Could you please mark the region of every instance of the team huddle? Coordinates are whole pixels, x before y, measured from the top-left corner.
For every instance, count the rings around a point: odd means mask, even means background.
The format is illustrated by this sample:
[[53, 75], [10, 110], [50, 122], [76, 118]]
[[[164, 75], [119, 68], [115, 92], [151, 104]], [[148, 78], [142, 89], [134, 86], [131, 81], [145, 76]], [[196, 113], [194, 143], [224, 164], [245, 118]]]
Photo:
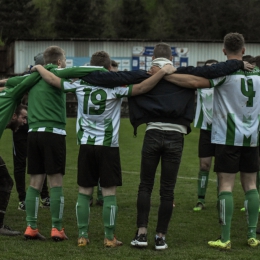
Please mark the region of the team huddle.
[[[217, 174], [218, 184], [218, 207], [221, 226], [221, 238], [215, 241], [208, 241], [209, 246], [225, 249], [231, 249], [230, 232], [233, 209], [232, 191], [236, 173], [240, 171], [242, 184], [245, 194], [244, 209], [248, 216], [247, 244], [251, 247], [257, 247], [260, 242], [255, 238], [259, 211], [259, 197], [255, 179], [258, 171], [259, 145], [260, 91], [256, 89], [260, 82], [260, 69], [242, 60], [245, 50], [244, 37], [238, 33], [230, 33], [225, 36], [223, 53], [227, 56], [227, 62], [208, 61], [203, 67], [173, 67], [171, 47], [165, 43], [159, 43], [155, 46], [151, 70], [147, 73], [143, 70], [115, 72], [109, 55], [102, 50], [93, 54], [89, 66], [66, 68], [66, 59], [64, 50], [57, 46], [50, 46], [43, 53], [44, 65], [34, 65], [30, 75], [15, 77], [5, 80], [0, 96], [0, 118], [3, 118], [0, 128], [0, 137], [6, 127], [11, 128], [14, 132], [28, 120], [29, 127], [27, 144], [28, 170], [30, 180], [25, 199], [26, 221], [25, 238], [43, 240], [47, 239], [37, 229], [37, 217], [42, 188], [47, 174], [50, 188], [51, 236], [54, 241], [62, 241], [67, 239], [62, 222], [64, 205], [63, 180], [65, 174], [66, 150], [66, 104], [65, 93], [72, 92], [76, 94], [78, 102], [76, 128], [79, 147], [77, 181], [79, 189], [76, 205], [76, 213], [78, 229], [78, 246], [83, 247], [88, 245], [91, 239], [88, 232], [89, 226], [90, 208], [94, 186], [100, 186], [102, 193], [102, 216], [104, 227], [104, 247], [120, 247], [123, 243], [114, 236], [118, 211], [116, 196], [116, 186], [122, 186], [122, 182], [118, 136], [120, 124], [121, 99], [128, 97], [130, 121], [136, 134], [138, 125], [147, 124], [143, 143], [139, 186], [137, 201], [137, 231], [130, 244], [134, 247], [148, 247], [147, 230], [151, 198], [157, 166], [161, 160], [160, 201], [155, 238], [155, 250], [163, 250], [167, 248], [166, 235], [172, 215], [174, 202], [174, 192], [184, 144], [184, 135], [189, 134], [194, 117], [194, 107], [195, 91], [198, 87], [198, 102], [194, 126], [201, 128], [199, 146], [200, 169], [198, 179], [198, 201], [193, 211], [201, 211], [205, 206], [205, 196], [212, 157], [215, 157], [214, 170]], [[4, 217], [13, 183], [4, 162], [0, 156], [0, 235], [20, 235], [19, 231], [14, 231], [4, 224]], [[26, 105], [17, 105], [28, 91], [28, 115]]]

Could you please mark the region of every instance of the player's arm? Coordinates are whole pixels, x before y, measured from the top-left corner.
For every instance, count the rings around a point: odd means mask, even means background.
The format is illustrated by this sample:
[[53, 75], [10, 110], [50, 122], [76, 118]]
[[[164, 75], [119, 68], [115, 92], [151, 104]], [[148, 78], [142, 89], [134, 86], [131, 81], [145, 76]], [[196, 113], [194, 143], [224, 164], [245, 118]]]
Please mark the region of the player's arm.
[[179, 74], [172, 74], [164, 77], [166, 80], [179, 86], [187, 88], [210, 88], [211, 86], [210, 82], [208, 79], [191, 75], [185, 74], [187, 75]]
[[0, 92], [6, 89], [5, 87], [0, 87]]
[[171, 74], [175, 72], [176, 68], [171, 65], [168, 64], [163, 67], [156, 73], [149, 78], [138, 84], [134, 84], [133, 86], [131, 95], [133, 96], [143, 94], [151, 90], [166, 74]]
[[96, 86], [100, 86], [108, 88], [120, 86], [124, 85], [137, 84], [150, 77], [150, 76], [146, 71], [142, 70], [138, 70], [134, 71], [127, 71], [111, 72], [113, 71], [108, 72], [96, 71], [88, 74], [80, 78], [87, 82], [91, 84]]
[[61, 88], [61, 85], [62, 79], [58, 77], [51, 72], [47, 70], [41, 65], [36, 65], [30, 70], [33, 71], [38, 71], [38, 72], [41, 76], [48, 84], [58, 88]]
[[225, 62], [220, 62], [207, 67], [207, 65], [199, 67], [191, 67], [193, 66], [185, 67], [178, 67], [176, 73], [181, 74], [189, 74], [210, 79], [212, 79], [228, 75], [240, 69], [249, 70], [247, 71], [252, 71], [252, 70], [254, 66], [248, 63], [249, 62], [244, 62], [241, 60], [228, 60]]

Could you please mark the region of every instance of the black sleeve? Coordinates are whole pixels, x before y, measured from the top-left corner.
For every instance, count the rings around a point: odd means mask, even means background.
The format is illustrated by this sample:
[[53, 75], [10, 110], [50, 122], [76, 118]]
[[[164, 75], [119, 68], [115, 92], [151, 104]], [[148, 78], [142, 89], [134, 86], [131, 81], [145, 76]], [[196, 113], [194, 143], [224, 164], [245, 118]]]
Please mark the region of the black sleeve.
[[179, 67], [175, 73], [184, 74], [189, 74], [197, 76], [206, 77], [204, 78], [212, 79], [231, 74], [232, 73], [240, 69], [244, 69], [244, 65], [243, 61], [239, 60], [227, 60], [226, 62], [222, 62], [209, 66], [195, 67], [191, 66], [185, 67]]
[[143, 70], [137, 70], [135, 71], [130, 71], [110, 72], [106, 72], [96, 71], [88, 74], [81, 78], [83, 80], [93, 85], [105, 87], [110, 88], [117, 86], [127, 85], [132, 84], [137, 84], [151, 76], [145, 71]]

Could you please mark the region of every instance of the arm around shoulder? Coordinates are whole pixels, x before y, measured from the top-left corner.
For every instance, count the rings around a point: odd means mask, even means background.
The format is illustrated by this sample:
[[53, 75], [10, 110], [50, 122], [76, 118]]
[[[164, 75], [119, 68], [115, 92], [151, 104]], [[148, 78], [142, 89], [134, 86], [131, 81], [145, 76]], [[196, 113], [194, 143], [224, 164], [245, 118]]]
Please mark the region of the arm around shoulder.
[[58, 77], [49, 71], [45, 69], [42, 65], [37, 65], [32, 68], [32, 71], [38, 71], [41, 76], [48, 84], [58, 88], [61, 88], [61, 78]]

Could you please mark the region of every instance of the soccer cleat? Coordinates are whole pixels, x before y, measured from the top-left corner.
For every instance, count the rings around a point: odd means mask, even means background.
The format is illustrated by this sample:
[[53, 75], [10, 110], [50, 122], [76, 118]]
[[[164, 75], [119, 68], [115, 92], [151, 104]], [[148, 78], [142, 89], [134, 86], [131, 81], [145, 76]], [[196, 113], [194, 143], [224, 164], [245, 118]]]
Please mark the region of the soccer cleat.
[[18, 205], [18, 210], [26, 211], [24, 210], [26, 210], [25, 201], [20, 201]]
[[163, 250], [168, 248], [168, 246], [165, 241], [166, 240], [161, 237], [157, 237], [156, 239], [155, 237], [155, 249], [158, 250]]
[[99, 200], [97, 199], [96, 201], [96, 205], [101, 206], [103, 206], [104, 201], [103, 200]]
[[221, 249], [227, 250], [231, 249], [231, 244], [230, 240], [229, 240], [225, 242], [223, 242], [219, 239], [215, 241], [209, 241], [208, 244], [209, 246]]
[[13, 230], [9, 227], [5, 225], [1, 225], [3, 226], [0, 228], [0, 235], [13, 236], [19, 235], [22, 234], [18, 231], [15, 231]]
[[193, 211], [200, 211], [205, 208], [205, 204], [203, 202], [199, 201], [198, 201], [196, 205], [193, 209]]
[[106, 238], [104, 240], [104, 246], [107, 247], [111, 247], [109, 248], [120, 246], [124, 245], [123, 244], [122, 242], [116, 239], [116, 237], [114, 237], [113, 240], [110, 240]]
[[249, 238], [247, 242], [250, 247], [257, 247], [260, 243], [260, 241], [254, 238]]
[[88, 243], [89, 245], [89, 239], [88, 239], [84, 237], [80, 237], [79, 239], [78, 237], [78, 245], [79, 247], [83, 247], [87, 245]]
[[[245, 208], [244, 207], [240, 209], [242, 210], [239, 211], [245, 212]], [[259, 213], [260, 211], [260, 206], [259, 208]]]
[[54, 241], [58, 242], [59, 241], [68, 240], [68, 238], [65, 233], [64, 230], [64, 228], [61, 228], [63, 229], [59, 231], [57, 228], [52, 228], [51, 233], [51, 237]]
[[43, 208], [49, 208], [50, 206], [50, 199], [51, 198], [47, 197], [43, 199], [40, 199], [40, 207]]
[[137, 247], [144, 247], [148, 246], [147, 238], [147, 234], [140, 234], [139, 236], [137, 231], [135, 238], [134, 236], [134, 238], [131, 242], [131, 245]]
[[42, 235], [39, 233], [38, 229], [32, 229], [29, 225], [26, 229], [25, 233], [24, 234], [25, 239], [41, 240], [46, 240], [46, 238]]

